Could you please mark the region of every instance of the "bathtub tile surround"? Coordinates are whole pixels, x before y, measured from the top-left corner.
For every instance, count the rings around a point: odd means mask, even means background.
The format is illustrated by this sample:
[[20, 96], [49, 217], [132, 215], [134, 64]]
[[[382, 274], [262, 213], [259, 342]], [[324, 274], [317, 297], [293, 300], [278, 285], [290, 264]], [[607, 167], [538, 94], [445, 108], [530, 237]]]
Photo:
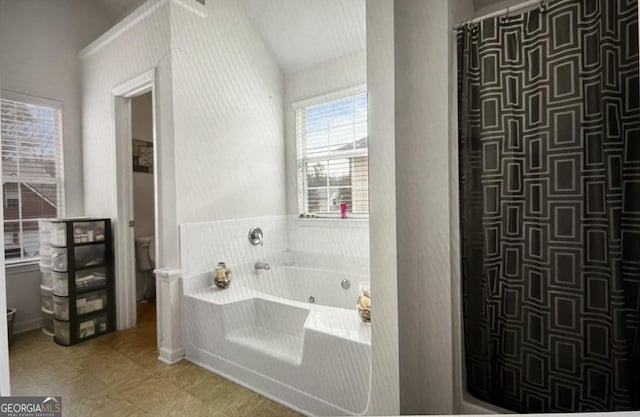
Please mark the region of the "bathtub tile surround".
[[[188, 360], [224, 376], [261, 394], [308, 415], [357, 415], [366, 413], [369, 405], [371, 342], [371, 326], [362, 322], [356, 309], [360, 283], [369, 283], [368, 264], [368, 225], [366, 221], [354, 221], [314, 219], [301, 220], [283, 215], [180, 225], [180, 234], [183, 289], [182, 306], [184, 321], [182, 326], [185, 356]], [[210, 285], [211, 272], [221, 260], [233, 269], [233, 283], [228, 289], [220, 290]], [[263, 229], [264, 245], [252, 245], [248, 238], [249, 228], [259, 226]], [[270, 263], [270, 270], [256, 269], [256, 262]]]
[[[185, 293], [192, 287], [206, 286], [218, 262], [225, 262], [233, 271], [234, 277], [254, 273], [255, 262], [266, 262], [273, 266], [283, 265], [283, 254], [287, 247], [287, 235], [286, 216], [265, 216], [212, 222], [192, 223], [180, 225], [180, 260], [182, 273], [185, 278]], [[256, 225], [263, 229], [263, 245], [252, 245], [248, 239], [249, 230]]]
[[313, 267], [365, 275], [369, 275], [369, 224], [368, 219], [301, 219], [290, 215], [287, 222], [289, 241], [289, 249], [295, 254], [295, 261], [298, 266]]

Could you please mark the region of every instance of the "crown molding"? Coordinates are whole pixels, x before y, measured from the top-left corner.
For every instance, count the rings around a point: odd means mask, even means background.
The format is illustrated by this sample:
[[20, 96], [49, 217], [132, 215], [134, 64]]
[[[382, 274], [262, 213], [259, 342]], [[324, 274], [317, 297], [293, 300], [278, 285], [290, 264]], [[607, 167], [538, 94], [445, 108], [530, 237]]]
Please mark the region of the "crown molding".
[[119, 37], [134, 26], [158, 10], [166, 4], [173, 3], [186, 9], [196, 14], [201, 17], [206, 17], [206, 6], [196, 0], [148, 0], [119, 22], [80, 51], [78, 54], [79, 59], [82, 60], [92, 55]]

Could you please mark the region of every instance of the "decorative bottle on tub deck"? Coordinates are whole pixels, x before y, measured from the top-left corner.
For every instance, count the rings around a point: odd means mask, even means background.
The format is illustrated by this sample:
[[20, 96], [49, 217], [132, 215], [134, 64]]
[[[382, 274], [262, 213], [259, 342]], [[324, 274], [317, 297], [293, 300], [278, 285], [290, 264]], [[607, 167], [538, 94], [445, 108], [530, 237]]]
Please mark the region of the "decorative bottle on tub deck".
[[214, 283], [218, 289], [225, 289], [229, 287], [231, 282], [231, 269], [227, 266], [225, 262], [218, 262], [217, 266], [214, 271]]
[[360, 295], [357, 301], [357, 309], [359, 314], [362, 321], [366, 323], [371, 323], [371, 303], [370, 284], [367, 282], [361, 282], [359, 285]]

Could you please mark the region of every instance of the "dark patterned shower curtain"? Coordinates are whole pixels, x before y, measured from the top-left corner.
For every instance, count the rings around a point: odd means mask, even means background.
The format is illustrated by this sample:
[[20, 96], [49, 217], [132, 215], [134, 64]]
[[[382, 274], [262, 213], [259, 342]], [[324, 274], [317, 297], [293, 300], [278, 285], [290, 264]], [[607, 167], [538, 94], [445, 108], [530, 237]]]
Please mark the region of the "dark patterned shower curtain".
[[458, 31], [461, 234], [466, 378], [468, 391], [481, 400], [518, 412], [640, 410], [640, 122], [637, 0], [558, 0], [549, 2], [545, 11], [535, 10], [516, 16], [486, 20], [480, 24], [464, 27]]

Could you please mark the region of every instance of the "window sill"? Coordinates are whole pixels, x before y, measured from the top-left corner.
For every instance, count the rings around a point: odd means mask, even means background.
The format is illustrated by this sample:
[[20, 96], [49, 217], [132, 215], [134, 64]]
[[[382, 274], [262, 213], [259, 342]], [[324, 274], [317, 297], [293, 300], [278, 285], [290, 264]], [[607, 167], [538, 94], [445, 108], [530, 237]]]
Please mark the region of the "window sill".
[[369, 225], [369, 219], [364, 217], [356, 218], [346, 218], [348, 219], [325, 217], [317, 217], [315, 218], [295, 218], [294, 224], [300, 227], [313, 227], [324, 228], [328, 227], [337, 228], [355, 228], [368, 229]]
[[39, 258], [35, 258], [35, 259], [15, 261], [5, 261], [5, 269], [7, 273], [15, 274], [19, 273], [23, 273], [39, 271]]

